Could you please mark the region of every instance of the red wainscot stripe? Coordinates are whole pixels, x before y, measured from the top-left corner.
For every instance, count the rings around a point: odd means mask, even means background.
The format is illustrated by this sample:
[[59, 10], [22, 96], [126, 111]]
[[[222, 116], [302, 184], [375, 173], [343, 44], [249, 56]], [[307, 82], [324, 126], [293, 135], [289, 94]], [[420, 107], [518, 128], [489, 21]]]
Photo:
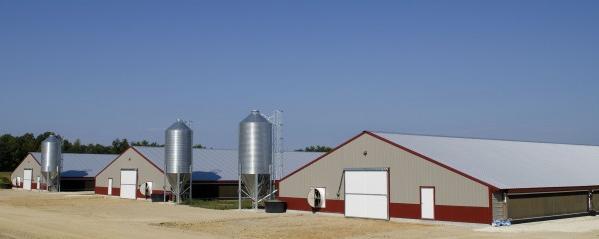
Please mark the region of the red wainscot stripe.
[[420, 219], [421, 217], [421, 208], [420, 204], [416, 204], [396, 203], [390, 203], [389, 208], [389, 215], [390, 217], [401, 218]]
[[[473, 207], [457, 206], [435, 205], [435, 220], [444, 221], [465, 222], [478, 223], [482, 223], [486, 224], [491, 223], [492, 217], [489, 213], [490, 212], [488, 207]], [[390, 203], [390, 217], [400, 218], [421, 219], [421, 204]]]
[[492, 221], [492, 216], [488, 207], [477, 207], [455, 206], [439, 205], [435, 205], [435, 220], [448, 221], [462, 222], [479, 223], [490, 224]]
[[[491, 222], [493, 216], [489, 214], [489, 207], [471, 207], [457, 206], [435, 205], [435, 220], [446, 221], [481, 223], [487, 224]], [[390, 203], [389, 211], [390, 217], [397, 218], [421, 219], [421, 208], [420, 204]], [[305, 198], [278, 197], [278, 199], [286, 202], [288, 209], [293, 210], [312, 211]], [[344, 200], [335, 200], [327, 199], [326, 204], [326, 208], [317, 210], [323, 212], [344, 213]]]
[[[96, 194], [104, 195], [108, 195], [108, 188], [106, 187], [95, 187], [95, 190], [94, 190]], [[119, 196], [120, 194], [120, 188], [112, 188], [112, 196]]]
[[[287, 208], [291, 210], [313, 211], [307, 202], [306, 198], [300, 198], [282, 197], [278, 197], [278, 199], [287, 202]], [[317, 211], [321, 212], [344, 213], [344, 200], [340, 200], [326, 199], [326, 208], [318, 209]]]
[[106, 187], [95, 187], [95, 194], [106, 195], [107, 195], [108, 191], [108, 188]]

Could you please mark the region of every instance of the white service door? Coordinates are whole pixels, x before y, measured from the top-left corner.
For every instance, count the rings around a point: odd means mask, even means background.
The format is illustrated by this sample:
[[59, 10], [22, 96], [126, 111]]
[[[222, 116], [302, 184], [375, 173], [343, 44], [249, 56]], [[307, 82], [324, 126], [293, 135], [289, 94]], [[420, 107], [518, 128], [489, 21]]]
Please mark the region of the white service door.
[[32, 178], [32, 170], [30, 169], [26, 169], [24, 170], [23, 189], [27, 190], [31, 190]]
[[39, 175], [37, 178], [36, 176], [36, 189], [39, 190], [40, 190], [41, 186], [40, 185], [41, 179]]
[[136, 193], [137, 175], [137, 171], [133, 170], [121, 170], [121, 176], [120, 181], [121, 179], [120, 196], [121, 198], [132, 199], [136, 199]]
[[435, 219], [434, 212], [434, 188], [421, 188], [421, 218], [424, 219]]
[[108, 179], [108, 184], [107, 195], [112, 195], [113, 179], [111, 178]]
[[21, 178], [19, 175], [16, 179], [17, 187], [21, 187], [22, 186], [21, 183]]
[[345, 216], [352, 217], [379, 219], [389, 220], [388, 208], [389, 204], [388, 193], [388, 171], [384, 170], [374, 170], [370, 171], [364, 170], [346, 170], [344, 175], [345, 187]]

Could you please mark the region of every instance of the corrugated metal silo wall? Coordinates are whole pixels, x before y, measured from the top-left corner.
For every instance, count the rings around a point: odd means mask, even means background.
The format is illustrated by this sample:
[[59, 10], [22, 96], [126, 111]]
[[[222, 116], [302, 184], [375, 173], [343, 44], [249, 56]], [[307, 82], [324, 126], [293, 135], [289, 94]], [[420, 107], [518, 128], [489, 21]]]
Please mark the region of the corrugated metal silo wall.
[[582, 191], [580, 192], [545, 193], [535, 194], [520, 194], [508, 195], [508, 217], [514, 220], [556, 216], [579, 213], [583, 213], [587, 212], [588, 202], [588, 191]]

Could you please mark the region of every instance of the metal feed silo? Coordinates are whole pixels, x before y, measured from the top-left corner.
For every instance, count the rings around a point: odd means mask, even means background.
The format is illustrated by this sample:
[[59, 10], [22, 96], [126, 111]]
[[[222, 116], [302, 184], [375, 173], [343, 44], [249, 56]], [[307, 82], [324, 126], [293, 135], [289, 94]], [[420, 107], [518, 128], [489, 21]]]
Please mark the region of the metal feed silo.
[[60, 177], [62, 162], [62, 140], [58, 137], [54, 135], [50, 135], [49, 137], [42, 142], [41, 147], [42, 154], [41, 165], [41, 171], [44, 182], [48, 191], [60, 191]]
[[239, 196], [240, 200], [244, 196], [251, 198], [254, 203], [254, 208], [257, 208], [257, 203], [270, 193], [271, 188], [270, 179], [272, 160], [273, 143], [272, 136], [272, 129], [273, 125], [258, 111], [254, 110], [245, 119], [240, 122], [239, 129]]
[[191, 128], [184, 122], [178, 119], [177, 122], [173, 123], [165, 132], [165, 177], [175, 201], [178, 203], [185, 199], [190, 199], [191, 197], [192, 156], [193, 132]]

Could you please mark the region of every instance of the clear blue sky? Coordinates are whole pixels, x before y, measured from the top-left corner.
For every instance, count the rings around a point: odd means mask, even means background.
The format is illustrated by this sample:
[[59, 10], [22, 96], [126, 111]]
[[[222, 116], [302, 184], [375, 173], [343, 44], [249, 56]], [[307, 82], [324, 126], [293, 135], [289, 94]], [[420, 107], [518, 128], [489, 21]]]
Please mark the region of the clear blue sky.
[[219, 148], [237, 148], [238, 122], [254, 108], [269, 112], [276, 108], [284, 109], [286, 146], [291, 149], [313, 144], [336, 145], [363, 130], [377, 130], [432, 134], [592, 144], [599, 145], [599, 1], [565, 1], [212, 1], [186, 1], [182, 2], [146, 1], [0, 1], [0, 133], [18, 134], [54, 130], [72, 139], [108, 144], [116, 137], [163, 142], [163, 130], [178, 118], [193, 119], [197, 143]]

